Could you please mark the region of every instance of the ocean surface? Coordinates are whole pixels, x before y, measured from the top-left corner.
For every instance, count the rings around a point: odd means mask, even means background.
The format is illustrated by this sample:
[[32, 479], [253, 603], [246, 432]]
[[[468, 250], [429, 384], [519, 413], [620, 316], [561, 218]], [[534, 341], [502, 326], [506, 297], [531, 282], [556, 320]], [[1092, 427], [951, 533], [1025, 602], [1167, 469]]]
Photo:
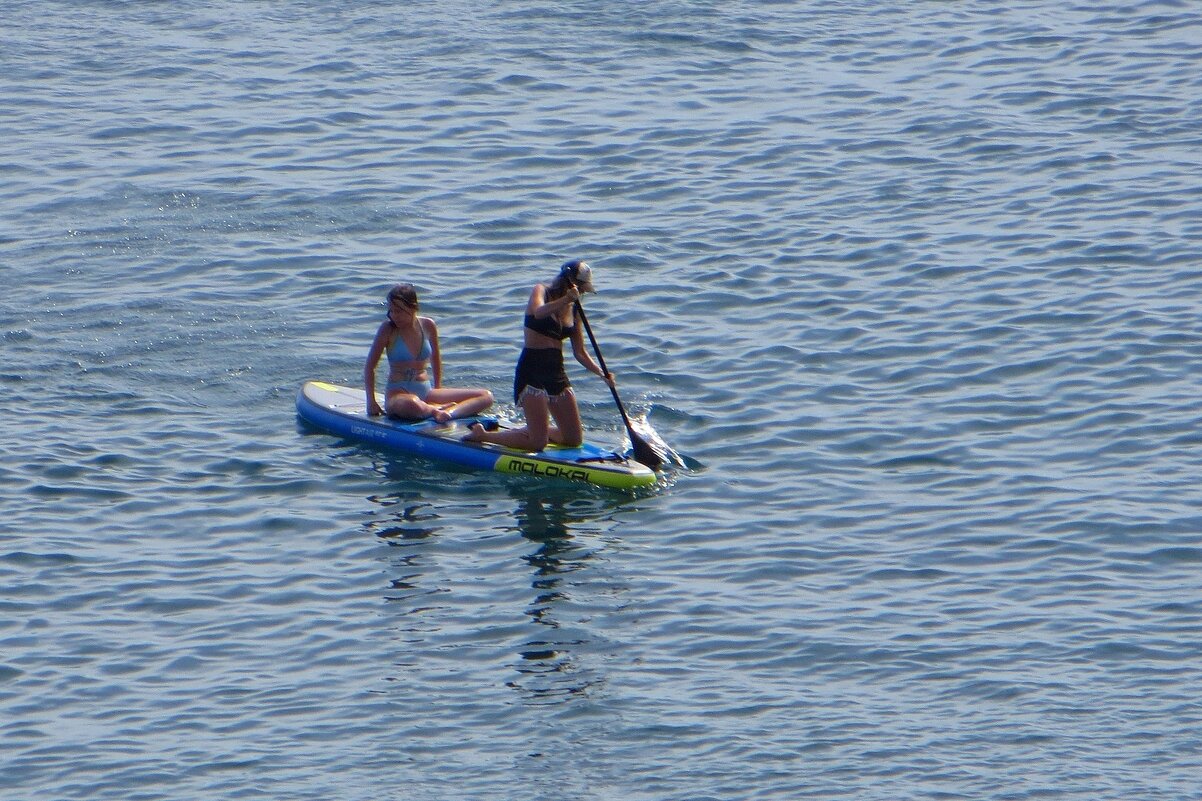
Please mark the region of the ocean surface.
[[[7, 801], [388, 801], [712, 801], [1202, 798], [1202, 48], [1202, 6], [1192, 2], [694, 2], [607, 0], [464, 2], [80, 2], [0, 3], [0, 797]], [[655, 489], [631, 494], [464, 471], [350, 444], [297, 424], [294, 395], [309, 378], [356, 385], [390, 284], [411, 280], [440, 327], [447, 383], [492, 387], [506, 416], [526, 294], [570, 257], [590, 260], [599, 290], [585, 305], [628, 408], [682, 456]], [[604, 384], [571, 367], [590, 437], [617, 445], [625, 434]]]

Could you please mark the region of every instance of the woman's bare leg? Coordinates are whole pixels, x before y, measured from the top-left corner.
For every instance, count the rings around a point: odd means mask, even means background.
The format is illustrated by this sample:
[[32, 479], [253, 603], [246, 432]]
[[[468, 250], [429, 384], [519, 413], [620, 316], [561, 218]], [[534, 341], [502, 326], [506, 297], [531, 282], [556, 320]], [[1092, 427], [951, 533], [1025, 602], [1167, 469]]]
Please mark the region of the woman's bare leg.
[[386, 412], [390, 416], [406, 420], [418, 420], [425, 419], [431, 416], [431, 411], [429, 406], [410, 393], [397, 392], [388, 396], [384, 407]]
[[[456, 388], [440, 387], [432, 390], [426, 397], [426, 402], [431, 405], [440, 406], [448, 413], [451, 419], [457, 419], [472, 416], [490, 408], [494, 401], [493, 395], [489, 390], [480, 388]], [[452, 405], [449, 409], [448, 404]]]
[[543, 450], [549, 441], [549, 400], [546, 396], [529, 393], [522, 398], [522, 406], [526, 421], [525, 427], [492, 432], [486, 431], [480, 424], [473, 424], [469, 434], [465, 436], [465, 440], [470, 441], [492, 443], [523, 450], [535, 452]]
[[569, 387], [562, 393], [549, 401], [549, 411], [555, 422], [548, 432], [549, 440], [558, 444], [570, 447], [579, 446], [583, 441], [583, 428], [574, 391]]

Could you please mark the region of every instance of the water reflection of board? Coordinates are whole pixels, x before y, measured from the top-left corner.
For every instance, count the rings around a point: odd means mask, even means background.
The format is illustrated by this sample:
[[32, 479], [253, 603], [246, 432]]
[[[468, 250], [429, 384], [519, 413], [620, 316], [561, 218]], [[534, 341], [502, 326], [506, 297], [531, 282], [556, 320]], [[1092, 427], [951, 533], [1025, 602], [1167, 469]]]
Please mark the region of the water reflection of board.
[[483, 418], [469, 418], [442, 425], [433, 421], [405, 422], [385, 417], [367, 416], [364, 390], [310, 380], [302, 386], [296, 401], [298, 416], [313, 426], [334, 435], [410, 454], [453, 463], [464, 467], [544, 478], [575, 480], [613, 488], [630, 488], [654, 484], [657, 477], [651, 470], [621, 454], [587, 443], [575, 448], [551, 446], [536, 454], [489, 444], [462, 442], [470, 423]]

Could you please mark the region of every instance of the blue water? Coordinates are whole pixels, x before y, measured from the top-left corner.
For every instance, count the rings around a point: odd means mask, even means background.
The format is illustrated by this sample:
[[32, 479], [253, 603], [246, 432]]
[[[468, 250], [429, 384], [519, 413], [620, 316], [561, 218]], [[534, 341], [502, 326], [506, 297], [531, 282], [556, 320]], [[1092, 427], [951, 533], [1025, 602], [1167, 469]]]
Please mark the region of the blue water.
[[[197, 3], [0, 3], [0, 774], [5, 801], [200, 799], [717, 799], [1181, 799], [1202, 797], [1202, 497], [1199, 490], [1202, 215], [1202, 10], [1191, 2], [861, 4], [802, 2]], [[685, 458], [654, 491], [626, 494], [456, 471], [347, 444], [296, 425], [293, 396], [307, 378], [355, 384], [389, 284], [412, 280], [440, 327], [449, 383], [487, 386], [507, 400], [526, 292], [567, 257], [588, 258], [598, 275], [588, 314], [628, 405]], [[604, 384], [573, 371], [591, 437], [618, 443], [623, 432]]]

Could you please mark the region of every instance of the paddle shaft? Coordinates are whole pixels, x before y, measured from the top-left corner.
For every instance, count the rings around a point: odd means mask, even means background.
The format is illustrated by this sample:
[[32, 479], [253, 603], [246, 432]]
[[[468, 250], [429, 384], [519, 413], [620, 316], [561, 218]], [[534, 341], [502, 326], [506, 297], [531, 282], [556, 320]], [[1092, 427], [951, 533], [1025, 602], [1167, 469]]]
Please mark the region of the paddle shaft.
[[632, 425], [610, 375], [599, 346], [579, 300], [575, 300], [574, 305], [575, 311], [587, 333], [603, 373], [610, 378], [608, 384], [629, 436], [635, 460], [654, 470], [659, 470], [665, 460], [646, 440], [635, 431]]
[[[608, 376], [609, 372], [600, 348], [579, 300], [574, 302], [576, 314], [580, 319], [589, 338], [603, 373]], [[630, 434], [634, 436], [633, 428], [622, 402], [614, 385], [607, 382], [624, 423]]]

